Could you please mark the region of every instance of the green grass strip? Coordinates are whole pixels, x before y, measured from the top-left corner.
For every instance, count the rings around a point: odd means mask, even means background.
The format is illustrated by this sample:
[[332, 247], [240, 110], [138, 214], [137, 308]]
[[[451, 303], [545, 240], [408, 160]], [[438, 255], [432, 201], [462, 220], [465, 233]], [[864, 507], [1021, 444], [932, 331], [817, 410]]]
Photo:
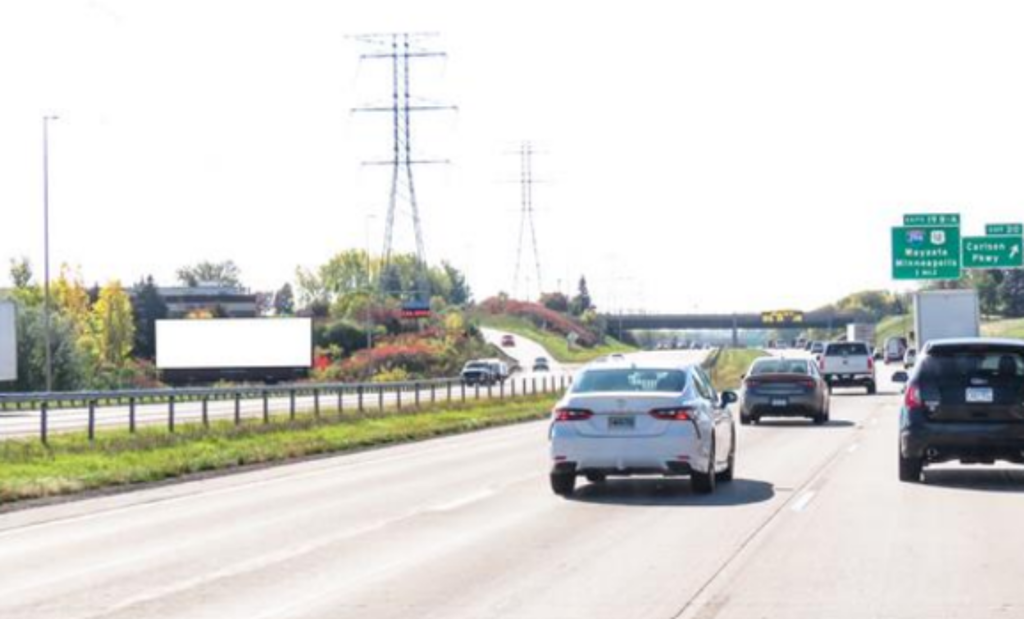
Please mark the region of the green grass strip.
[[709, 358], [709, 362], [706, 368], [709, 372], [713, 383], [717, 390], [735, 390], [739, 388], [741, 381], [741, 376], [746, 373], [754, 360], [768, 355], [764, 351], [756, 350], [723, 349], [718, 354]]
[[48, 447], [35, 440], [0, 441], [0, 504], [130, 484], [159, 481], [191, 474], [262, 463], [279, 462], [312, 455], [336, 453], [371, 447], [419, 440], [547, 417], [556, 399], [551, 394], [508, 401], [491, 401], [365, 416], [339, 415], [324, 411], [319, 420], [307, 417], [291, 422], [274, 422], [270, 426], [248, 421], [237, 427], [228, 422], [218, 422], [205, 429], [200, 426], [186, 426], [174, 435], [158, 429], [145, 429], [133, 435], [125, 431], [104, 432], [93, 444], [81, 435], [54, 437]]

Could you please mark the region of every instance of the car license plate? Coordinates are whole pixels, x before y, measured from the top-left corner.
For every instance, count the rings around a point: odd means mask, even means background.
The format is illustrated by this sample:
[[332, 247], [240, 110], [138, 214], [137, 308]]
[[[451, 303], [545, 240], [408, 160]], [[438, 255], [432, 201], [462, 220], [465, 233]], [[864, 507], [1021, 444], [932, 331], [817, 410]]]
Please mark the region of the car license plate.
[[608, 422], [608, 428], [614, 430], [632, 430], [635, 426], [635, 418], [632, 416], [610, 416]]
[[780, 399], [772, 399], [771, 404], [774, 407], [778, 407], [780, 408], [788, 406], [788, 400], [779, 398]]
[[966, 391], [966, 403], [993, 403], [994, 399], [994, 393], [991, 387], [985, 388], [968, 388]]

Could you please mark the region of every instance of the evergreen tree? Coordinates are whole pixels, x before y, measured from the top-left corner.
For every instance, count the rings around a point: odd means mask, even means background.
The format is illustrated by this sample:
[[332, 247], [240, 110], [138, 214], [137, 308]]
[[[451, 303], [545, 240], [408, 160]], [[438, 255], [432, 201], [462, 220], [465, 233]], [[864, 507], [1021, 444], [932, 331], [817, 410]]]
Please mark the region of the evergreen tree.
[[1015, 269], [1006, 271], [1003, 277], [1003, 280], [998, 289], [998, 293], [999, 303], [1005, 316], [1012, 318], [1024, 317], [1024, 271]]
[[444, 271], [447, 276], [450, 283], [451, 290], [447, 300], [451, 305], [462, 306], [471, 302], [472, 298], [472, 293], [465, 276], [460, 270], [446, 262], [442, 264]]
[[152, 275], [136, 284], [132, 301], [135, 329], [133, 353], [136, 357], [154, 359], [156, 354], [156, 342], [155, 329], [156, 321], [167, 318], [168, 309], [155, 284]]
[[273, 302], [274, 314], [281, 316], [290, 316], [294, 314], [295, 308], [294, 294], [291, 285], [286, 282], [278, 292], [274, 296]]
[[588, 311], [594, 308], [585, 277], [581, 276], [578, 287], [578, 293], [573, 299], [570, 305], [570, 309], [573, 315], [577, 316], [581, 316]]

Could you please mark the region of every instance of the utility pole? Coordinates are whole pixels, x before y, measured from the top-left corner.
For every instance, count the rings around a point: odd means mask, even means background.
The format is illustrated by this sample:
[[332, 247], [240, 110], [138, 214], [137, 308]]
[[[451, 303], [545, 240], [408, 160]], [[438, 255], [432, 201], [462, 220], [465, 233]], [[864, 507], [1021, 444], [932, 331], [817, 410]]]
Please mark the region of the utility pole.
[[397, 212], [403, 204], [411, 215], [416, 248], [417, 274], [416, 302], [429, 302], [430, 294], [425, 251], [420, 214], [413, 174], [414, 165], [448, 163], [448, 160], [427, 160], [414, 157], [412, 146], [412, 115], [418, 112], [455, 110], [454, 106], [414, 102], [411, 90], [411, 66], [413, 61], [431, 58], [444, 58], [446, 54], [426, 48], [422, 41], [431, 35], [423, 33], [390, 33], [362, 35], [355, 38], [375, 51], [360, 55], [362, 60], [385, 60], [391, 63], [392, 92], [390, 104], [355, 108], [353, 112], [385, 113], [391, 116], [391, 158], [383, 161], [366, 161], [363, 165], [382, 165], [391, 167], [391, 182], [385, 226], [385, 235], [379, 279], [381, 292], [385, 295], [391, 291], [385, 289], [389, 280]]
[[49, 145], [48, 132], [49, 122], [59, 118], [53, 115], [45, 115], [43, 120], [43, 188], [44, 226], [44, 286], [45, 358], [46, 367], [45, 376], [45, 385], [47, 393], [53, 391], [52, 339], [49, 253]]
[[[514, 295], [519, 296], [520, 290], [520, 278], [522, 265], [525, 235], [528, 226], [532, 247], [537, 290], [538, 294], [543, 290], [533, 204], [533, 187], [536, 182], [533, 177], [532, 160], [534, 152], [532, 144], [525, 140], [521, 145], [519, 151], [521, 172], [520, 177], [520, 222], [514, 280], [512, 290]], [[525, 279], [524, 293], [521, 298], [525, 300], [530, 300], [530, 279], [527, 275]]]

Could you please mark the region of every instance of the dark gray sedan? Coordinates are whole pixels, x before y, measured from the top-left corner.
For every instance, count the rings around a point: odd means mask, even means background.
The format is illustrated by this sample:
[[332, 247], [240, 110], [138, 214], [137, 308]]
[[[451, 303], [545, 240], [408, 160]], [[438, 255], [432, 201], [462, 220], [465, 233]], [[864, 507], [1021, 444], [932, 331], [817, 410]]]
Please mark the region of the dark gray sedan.
[[830, 401], [828, 387], [813, 361], [806, 359], [761, 358], [753, 363], [744, 378], [740, 395], [741, 401], [740, 418], [741, 424], [748, 425], [752, 422], [757, 423], [762, 417], [804, 417], [812, 419], [815, 424], [825, 424], [829, 419]]

